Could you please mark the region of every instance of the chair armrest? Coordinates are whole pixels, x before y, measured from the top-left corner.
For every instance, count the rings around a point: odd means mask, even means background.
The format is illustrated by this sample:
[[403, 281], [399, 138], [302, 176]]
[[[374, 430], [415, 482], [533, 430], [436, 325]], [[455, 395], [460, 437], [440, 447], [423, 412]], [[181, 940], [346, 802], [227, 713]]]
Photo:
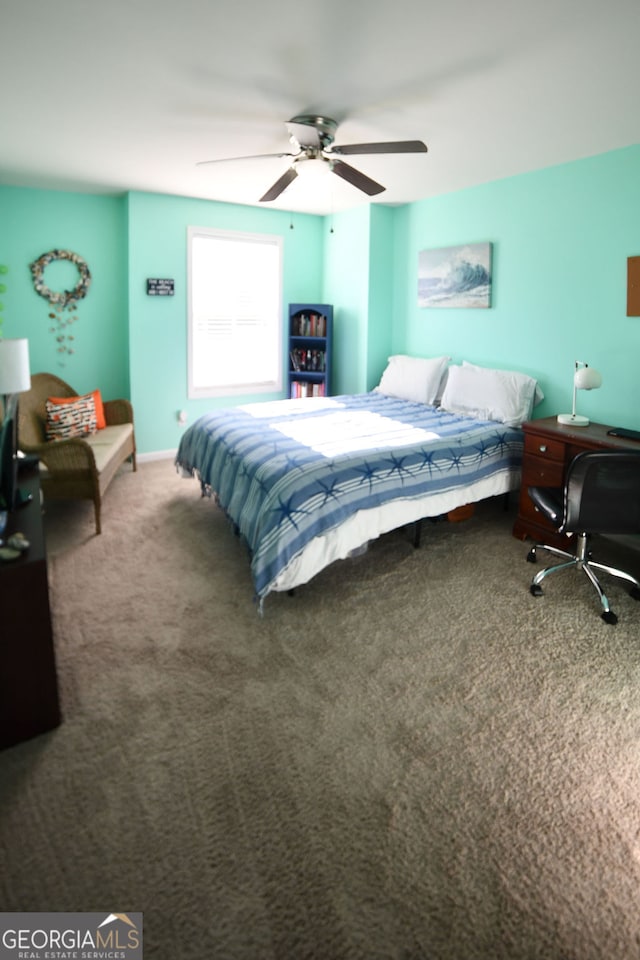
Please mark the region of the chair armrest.
[[133, 410], [132, 405], [128, 399], [116, 399], [103, 402], [106, 424], [109, 425], [115, 425], [129, 423], [133, 423]]
[[70, 438], [59, 440], [53, 440], [36, 447], [23, 448], [25, 453], [36, 454], [52, 474], [69, 473], [85, 470], [96, 472], [95, 456], [91, 446], [81, 438]]
[[559, 529], [563, 521], [563, 488], [556, 488], [536, 486], [528, 486], [528, 494], [537, 509], [541, 511], [545, 518], [552, 523]]

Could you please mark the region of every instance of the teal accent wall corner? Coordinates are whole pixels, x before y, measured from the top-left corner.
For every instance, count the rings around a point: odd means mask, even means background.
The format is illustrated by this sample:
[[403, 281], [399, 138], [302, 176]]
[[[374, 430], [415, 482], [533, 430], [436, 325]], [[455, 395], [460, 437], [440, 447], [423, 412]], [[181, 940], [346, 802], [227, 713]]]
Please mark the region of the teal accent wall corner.
[[369, 391], [379, 380], [391, 347], [393, 287], [394, 279], [392, 257], [393, 235], [393, 209], [388, 207], [363, 204], [353, 209], [327, 219], [325, 227], [325, 251], [324, 300], [334, 304], [334, 393], [355, 393]]
[[393, 335], [396, 322], [393, 311], [393, 295], [394, 283], [393, 252], [395, 237], [395, 209], [375, 204], [371, 209], [371, 234], [369, 254], [369, 300], [367, 337], [366, 389], [370, 390], [378, 384], [392, 350]]
[[333, 379], [332, 390], [333, 394], [356, 393], [366, 390], [366, 357], [369, 268], [368, 254], [370, 230], [370, 206], [364, 204], [326, 219], [325, 228], [325, 260], [323, 301], [334, 305], [333, 355]]
[[[601, 422], [640, 428], [640, 379], [636, 373], [640, 350], [640, 318], [626, 317], [626, 258], [640, 253], [640, 146], [636, 146], [411, 204], [396, 211], [394, 270], [394, 351], [426, 356], [450, 353], [455, 363], [466, 359], [477, 363], [525, 371], [539, 380], [546, 399], [535, 411], [536, 417], [571, 411], [573, 363], [576, 359], [585, 361], [602, 372], [602, 389], [578, 394], [578, 411]], [[493, 288], [491, 309], [420, 309], [417, 304], [418, 253], [424, 249], [486, 241], [493, 243]]]

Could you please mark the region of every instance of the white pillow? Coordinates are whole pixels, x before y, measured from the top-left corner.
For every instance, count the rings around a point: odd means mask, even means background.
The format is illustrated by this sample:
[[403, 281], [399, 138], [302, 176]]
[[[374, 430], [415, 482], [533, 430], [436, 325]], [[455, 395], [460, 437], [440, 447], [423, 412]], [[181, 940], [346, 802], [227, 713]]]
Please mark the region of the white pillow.
[[[544, 400], [544, 394], [537, 381], [535, 387], [533, 406], [535, 407]], [[489, 368], [480, 367], [465, 360], [463, 360], [462, 365], [466, 367], [475, 367], [476, 369], [485, 370]], [[493, 372], [500, 374], [501, 373], [505, 373], [505, 371], [494, 370]], [[516, 375], [526, 377], [527, 375], [518, 372]], [[510, 373], [508, 370], [506, 373]]]
[[447, 411], [479, 419], [492, 420], [511, 425], [519, 425], [530, 418], [534, 404], [537, 383], [535, 379], [523, 373], [485, 368], [464, 362], [463, 366], [453, 366], [449, 368], [447, 383], [442, 398], [441, 407]]
[[445, 356], [434, 358], [419, 358], [402, 355], [395, 355], [388, 358], [388, 363], [378, 386], [374, 390], [395, 397], [425, 404], [433, 404], [439, 394], [440, 383], [447, 368], [450, 358]]

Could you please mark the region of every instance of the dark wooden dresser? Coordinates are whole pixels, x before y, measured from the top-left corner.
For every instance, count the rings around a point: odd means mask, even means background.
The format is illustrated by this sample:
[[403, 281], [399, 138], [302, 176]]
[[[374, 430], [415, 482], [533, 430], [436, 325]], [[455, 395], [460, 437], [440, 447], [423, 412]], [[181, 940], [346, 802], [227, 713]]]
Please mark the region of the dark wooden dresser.
[[11, 513], [3, 537], [5, 541], [13, 532], [22, 532], [31, 545], [18, 559], [0, 562], [0, 748], [5, 748], [55, 728], [61, 721], [49, 598], [46, 555], [43, 526], [38, 465], [30, 461], [20, 469], [19, 484], [21, 492], [32, 494], [32, 500]]
[[523, 540], [528, 536], [537, 541], [564, 548], [572, 540], [564, 534], [558, 534], [554, 527], [537, 511], [527, 492], [528, 486], [537, 485], [562, 487], [568, 465], [577, 454], [589, 450], [616, 449], [640, 449], [640, 443], [627, 439], [617, 438], [607, 435], [612, 426], [592, 422], [586, 428], [560, 424], [555, 416], [543, 419], [530, 421], [524, 424], [525, 443], [518, 514], [513, 529], [514, 536]]

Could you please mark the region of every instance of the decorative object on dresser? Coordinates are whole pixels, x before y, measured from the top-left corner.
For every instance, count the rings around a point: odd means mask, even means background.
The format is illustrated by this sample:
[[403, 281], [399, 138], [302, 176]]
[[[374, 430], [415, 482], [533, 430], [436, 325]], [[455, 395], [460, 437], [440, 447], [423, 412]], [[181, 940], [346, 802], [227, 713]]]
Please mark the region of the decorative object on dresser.
[[576, 396], [577, 390], [585, 390], [598, 389], [602, 384], [602, 377], [600, 373], [583, 361], [576, 360], [573, 381], [573, 401], [571, 414], [558, 414], [557, 419], [559, 423], [584, 427], [589, 425], [589, 418], [582, 416], [576, 414]]
[[23, 395], [20, 413], [18, 438], [21, 450], [37, 456], [41, 461], [41, 485], [45, 499], [88, 499], [94, 501], [96, 534], [101, 533], [101, 510], [102, 496], [120, 466], [128, 459], [136, 471], [136, 451], [132, 405], [127, 399], [103, 401], [98, 389], [81, 397], [65, 382], [53, 374], [40, 373], [33, 376], [31, 389]]
[[542, 549], [561, 558], [561, 562], [553, 564], [538, 572], [533, 578], [530, 588], [531, 595], [538, 597], [543, 594], [541, 582], [552, 573], [575, 568], [585, 573], [597, 592], [602, 606], [602, 619], [609, 624], [617, 624], [617, 617], [610, 607], [608, 599], [595, 571], [601, 571], [632, 584], [631, 597], [640, 601], [640, 582], [628, 572], [593, 560], [591, 548], [591, 536], [598, 533], [610, 535], [621, 534], [640, 535], [640, 449], [635, 451], [615, 450], [586, 451], [576, 455], [569, 465], [562, 487], [529, 486], [527, 492], [535, 507], [560, 533], [573, 533], [577, 537], [573, 552], [543, 543], [535, 544], [528, 553], [527, 560], [535, 564], [538, 549]]
[[331, 366], [333, 319], [333, 306], [326, 304], [290, 304], [288, 312], [289, 351], [288, 394], [291, 399], [314, 396], [328, 396], [331, 392]]

